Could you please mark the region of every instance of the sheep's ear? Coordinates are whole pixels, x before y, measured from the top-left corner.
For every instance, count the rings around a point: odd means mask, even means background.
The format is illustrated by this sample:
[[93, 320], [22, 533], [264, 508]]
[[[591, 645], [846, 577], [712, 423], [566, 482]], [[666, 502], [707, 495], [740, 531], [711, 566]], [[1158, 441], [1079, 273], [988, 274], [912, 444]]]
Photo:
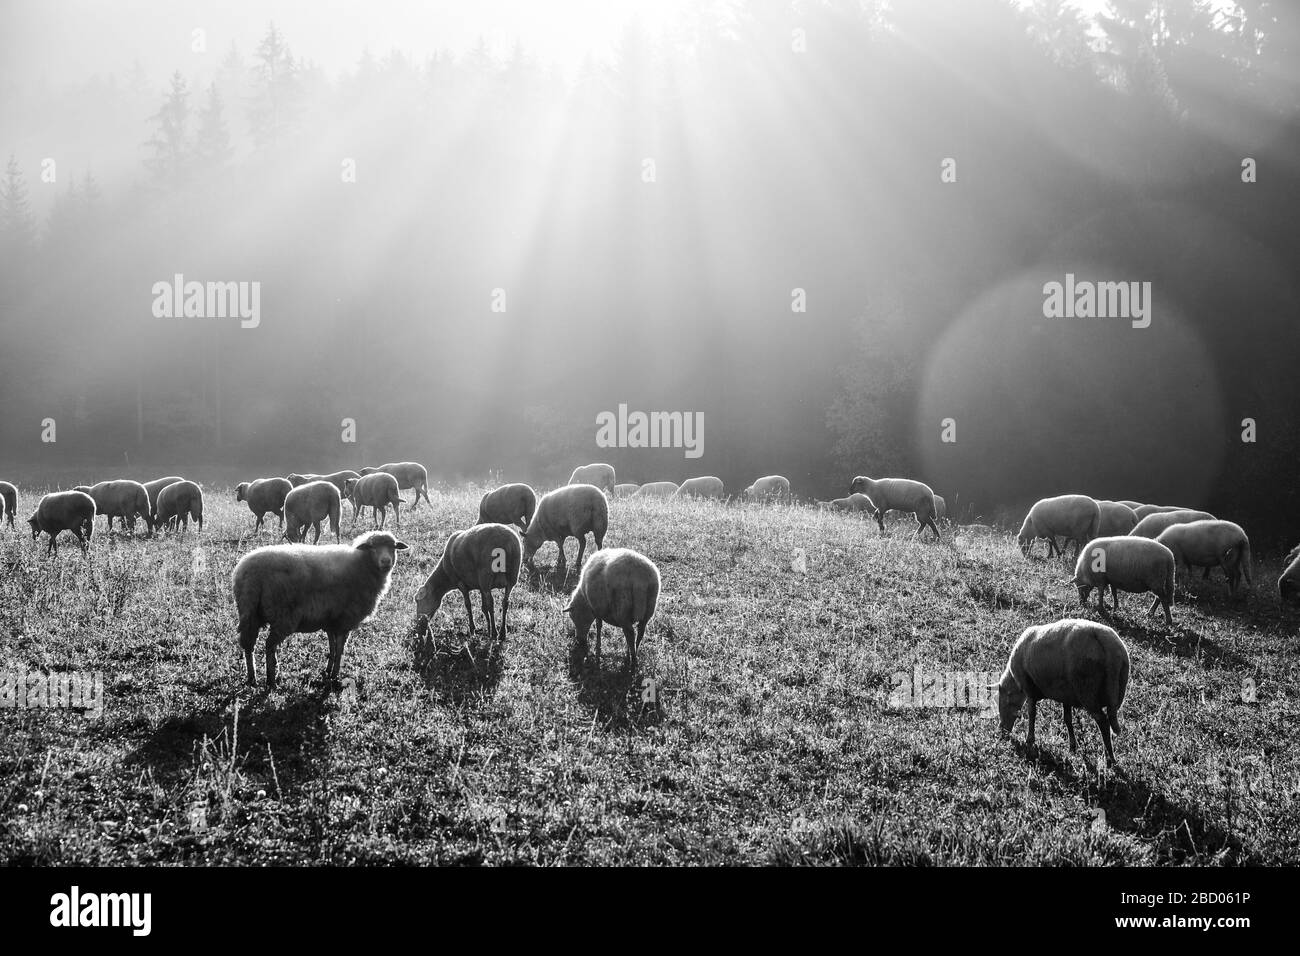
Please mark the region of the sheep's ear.
[[395, 550], [399, 551], [408, 550], [409, 546], [405, 543], [399, 540], [395, 544]]

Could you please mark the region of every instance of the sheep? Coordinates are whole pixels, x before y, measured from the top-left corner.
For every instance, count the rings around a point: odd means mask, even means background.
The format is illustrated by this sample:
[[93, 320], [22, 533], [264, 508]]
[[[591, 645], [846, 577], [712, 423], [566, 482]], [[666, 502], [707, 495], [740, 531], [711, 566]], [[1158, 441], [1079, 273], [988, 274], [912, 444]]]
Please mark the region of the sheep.
[[526, 531], [537, 508], [537, 497], [533, 488], [526, 483], [513, 483], [504, 485], [484, 494], [480, 501], [479, 514], [479, 524], [497, 523], [509, 525], [519, 525], [521, 533]]
[[[441, 560], [416, 594], [416, 632], [422, 636], [427, 635], [430, 622], [448, 592], [459, 588], [464, 600], [471, 637], [476, 632], [469, 594], [471, 589], [479, 591], [489, 640], [505, 640], [507, 633], [507, 612], [511, 591], [518, 582], [521, 563], [521, 539], [511, 525], [489, 522], [476, 525], [466, 530], [453, 532], [447, 540]], [[496, 628], [492, 592], [496, 588], [503, 589], [500, 631]]]
[[725, 486], [721, 479], [715, 476], [704, 476], [687, 479], [674, 491], [674, 497], [695, 497], [719, 499], [723, 498], [725, 493]]
[[364, 468], [361, 473], [351, 470], [342, 470], [329, 474], [303, 474], [293, 473], [286, 476], [291, 485], [296, 488], [313, 481], [326, 481], [334, 485], [339, 491], [341, 497], [348, 497], [344, 486], [348, 480], [355, 480], [363, 476], [367, 472]]
[[186, 480], [179, 476], [169, 476], [142, 483], [148, 494], [150, 505], [150, 515], [156, 527], [157, 523], [157, 502], [158, 496], [162, 489], [168, 486]]
[[123, 530], [129, 526], [133, 534], [137, 517], [142, 516], [149, 531], [153, 532], [154, 522], [150, 497], [146, 488], [141, 483], [131, 480], [124, 479], [99, 482], [92, 487], [78, 486], [74, 489], [88, 494], [96, 501], [96, 514], [106, 516], [106, 530], [111, 530], [114, 516], [120, 518]]
[[613, 497], [622, 498], [633, 496], [640, 486], [635, 483], [623, 483], [615, 485], [613, 492]]
[[157, 512], [155, 520], [155, 527], [169, 528], [172, 520], [176, 521], [179, 529], [183, 531], [188, 528], [188, 522], [191, 517], [196, 521], [198, 530], [202, 531], [204, 521], [203, 512], [203, 492], [197, 484], [191, 481], [180, 481], [166, 486], [159, 492], [156, 504]]
[[652, 497], [661, 498], [674, 496], [678, 490], [678, 485], [670, 481], [659, 481], [641, 485], [637, 491], [632, 497]]
[[612, 494], [616, 484], [615, 469], [611, 465], [604, 463], [593, 463], [575, 468], [568, 482], [569, 485], [590, 484]]
[[661, 583], [659, 571], [653, 562], [642, 554], [628, 548], [610, 548], [595, 554], [582, 569], [579, 581], [563, 611], [569, 614], [575, 626], [575, 670], [580, 667], [587, 653], [587, 636], [594, 620], [596, 627], [596, 661], [599, 668], [603, 627], [606, 622], [622, 629], [626, 639], [625, 669], [635, 670], [637, 648], [644, 637], [646, 625], [655, 613]]
[[946, 500], [941, 496], [935, 493], [934, 498], [936, 509], [935, 518], [940, 521], [946, 519]]
[[928, 527], [933, 531], [937, 540], [943, 539], [936, 521], [937, 505], [932, 489], [922, 482], [910, 479], [896, 478], [874, 479], [864, 476], [856, 476], [850, 486], [850, 493], [863, 493], [869, 496], [876, 508], [875, 516], [881, 533], [885, 531], [884, 512], [894, 510], [913, 513], [918, 523], [917, 537]]
[[1105, 614], [1105, 592], [1109, 585], [1115, 610], [1119, 609], [1118, 590], [1139, 594], [1149, 592], [1155, 595], [1147, 614], [1153, 613], [1159, 605], [1163, 608], [1166, 624], [1173, 625], [1170, 608], [1174, 597], [1175, 566], [1173, 554], [1167, 547], [1153, 540], [1129, 535], [1096, 537], [1079, 552], [1073, 580], [1079, 594], [1081, 605], [1086, 606], [1088, 596], [1094, 587], [1098, 589], [1098, 607]]
[[1300, 603], [1300, 544], [1286, 556], [1287, 565], [1278, 581], [1279, 597], [1283, 603]]
[[428, 480], [427, 469], [422, 464], [415, 462], [385, 463], [376, 467], [362, 467], [359, 478], [378, 472], [388, 473], [397, 479], [399, 489], [412, 488], [415, 494], [412, 506], [412, 511], [417, 507], [421, 496], [432, 508], [427, 489]]
[[1043, 698], [1062, 702], [1072, 754], [1077, 751], [1072, 708], [1081, 707], [1095, 720], [1101, 733], [1108, 767], [1115, 764], [1110, 732], [1121, 733], [1118, 714], [1125, 696], [1130, 670], [1129, 651], [1114, 630], [1105, 625], [1082, 619], [1064, 619], [1057, 622], [1025, 628], [1014, 646], [999, 684], [998, 703], [1002, 737], [1007, 739], [1024, 703], [1028, 702], [1027, 746], [1034, 747], [1037, 702]]
[[1034, 541], [1039, 538], [1047, 538], [1049, 545], [1049, 557], [1065, 553], [1055, 542], [1057, 536], [1065, 536], [1067, 546], [1072, 539], [1076, 545], [1076, 550], [1097, 536], [1100, 525], [1100, 508], [1095, 500], [1085, 495], [1067, 494], [1039, 500], [1030, 509], [1019, 532], [1018, 541], [1023, 554], [1028, 558]]
[[826, 510], [843, 511], [854, 513], [864, 512], [870, 516], [874, 516], [876, 509], [873, 501], [867, 495], [860, 493], [855, 493], [846, 497], [818, 503], [818, 505]]
[[354, 527], [359, 515], [360, 508], [368, 506], [372, 507], [372, 523], [381, 528], [385, 525], [387, 506], [392, 505], [395, 517], [395, 527], [400, 529], [400, 505], [405, 502], [399, 495], [399, 480], [394, 476], [386, 472], [373, 472], [357, 479], [349, 479], [345, 482], [344, 494], [351, 502], [354, 510], [353, 519]]
[[1143, 503], [1131, 500], [1123, 500], [1115, 502], [1116, 503], [1125, 506], [1135, 511], [1137, 508], [1144, 507]]
[[1105, 500], [1097, 500], [1100, 511], [1100, 523], [1098, 531], [1098, 536], [1113, 536], [1126, 535], [1133, 530], [1139, 520], [1131, 507], [1124, 503]]
[[73, 490], [46, 494], [39, 501], [36, 509], [28, 520], [34, 541], [42, 531], [48, 534], [47, 554], [52, 552], [57, 555], [57, 535], [67, 529], [76, 535], [84, 551], [88, 552], [96, 511], [94, 499], [86, 493]]
[[341, 541], [339, 526], [341, 499], [337, 486], [332, 482], [321, 480], [300, 485], [292, 489], [286, 497], [283, 508], [286, 522], [284, 537], [291, 542], [305, 541], [306, 527], [311, 526], [315, 533], [313, 544], [318, 543], [321, 532], [321, 522], [328, 517], [330, 529], [336, 536], [336, 543]]
[[1142, 504], [1133, 509], [1139, 521], [1151, 514], [1158, 513], [1189, 510], [1197, 510], [1188, 508], [1185, 506], [1175, 506]]
[[294, 486], [286, 478], [272, 477], [241, 483], [236, 487], [236, 501], [247, 501], [250, 511], [256, 516], [255, 533], [260, 532], [265, 514], [269, 511], [278, 517], [280, 529], [284, 524], [284, 501]]
[[779, 475], [770, 475], [758, 479], [752, 484], [743, 490], [742, 494], [745, 498], [755, 500], [788, 500], [791, 493], [790, 483], [787, 478]]
[[1228, 579], [1231, 596], [1235, 595], [1237, 584], [1243, 574], [1249, 591], [1253, 588], [1253, 580], [1249, 539], [1243, 529], [1233, 522], [1211, 519], [1173, 525], [1160, 534], [1156, 540], [1170, 549], [1176, 560], [1190, 574], [1191, 567], [1222, 567]]
[[[239, 620], [238, 633], [246, 664], [246, 684], [257, 686], [253, 650], [261, 627], [270, 625], [266, 641], [266, 688], [276, 687], [276, 648], [292, 634], [325, 630], [330, 641], [326, 680], [338, 680], [345, 643], [351, 631], [370, 618], [387, 589], [398, 552], [409, 547], [386, 531], [369, 531], [357, 537], [350, 546], [267, 545], [250, 552], [238, 561], [231, 576]], [[318, 483], [334, 489], [337, 504], [337, 488], [327, 482]]]
[[560, 550], [555, 569], [562, 577], [566, 571], [564, 544], [570, 535], [579, 540], [577, 564], [581, 568], [588, 530], [592, 533], [597, 551], [601, 550], [608, 525], [608, 503], [600, 489], [589, 484], [565, 485], [544, 495], [523, 537], [523, 560], [530, 570], [536, 571], [533, 559], [538, 548], [547, 541], [555, 542]]
[[1134, 536], [1156, 539], [1164, 530], [1176, 524], [1183, 524], [1201, 520], [1214, 520], [1214, 516], [1206, 512], [1193, 510], [1176, 510], [1149, 513], [1138, 521], [1129, 533]]
[[14, 527], [14, 518], [18, 501], [17, 488], [11, 483], [0, 481], [0, 523], [7, 521], [11, 531]]

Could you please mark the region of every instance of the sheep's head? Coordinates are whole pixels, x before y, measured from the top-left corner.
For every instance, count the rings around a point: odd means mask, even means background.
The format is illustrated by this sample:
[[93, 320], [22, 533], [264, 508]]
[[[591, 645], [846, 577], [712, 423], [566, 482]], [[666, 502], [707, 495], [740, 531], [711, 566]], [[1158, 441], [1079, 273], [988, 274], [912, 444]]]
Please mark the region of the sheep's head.
[[392, 569], [396, 562], [396, 552], [408, 549], [408, 545], [398, 540], [391, 534], [385, 531], [371, 531], [361, 535], [353, 541], [353, 546], [356, 550], [368, 552], [381, 572], [386, 573]]
[[863, 476], [857, 476], [852, 481], [850, 487], [850, 494], [859, 493], [866, 493], [870, 478]]
[[1280, 598], [1285, 603], [1300, 603], [1300, 556], [1300, 547], [1287, 556], [1291, 561], [1279, 579], [1278, 585]]
[[236, 501], [244, 501], [246, 497], [249, 486], [249, 482], [243, 482], [238, 484], [236, 490]]
[[310, 479], [304, 475], [296, 473], [292, 473], [286, 476], [287, 479], [293, 487], [297, 487], [308, 482]]
[[38, 538], [40, 531], [40, 523], [36, 513], [33, 513], [28, 520], [32, 530], [32, 537], [34, 541]]
[[1018, 536], [1018, 542], [1023, 555], [1028, 556], [1029, 550], [1034, 538], [1033, 524], [1030, 518], [1026, 517]]
[[360, 468], [358, 474], [363, 477], [370, 474], [375, 473], [378, 469], [372, 466], [367, 466]]
[[580, 589], [574, 591], [568, 603], [562, 608], [563, 612], [569, 615], [575, 626], [575, 638], [579, 646], [585, 645], [588, 632], [595, 617], [590, 605]]
[[1003, 675], [998, 687], [998, 707], [1002, 736], [1008, 736], [1020, 714], [1026, 695], [1009, 671]]
[[359, 481], [359, 479], [345, 479], [343, 489], [343, 493], [345, 497], [352, 498], [354, 493], [355, 488]]

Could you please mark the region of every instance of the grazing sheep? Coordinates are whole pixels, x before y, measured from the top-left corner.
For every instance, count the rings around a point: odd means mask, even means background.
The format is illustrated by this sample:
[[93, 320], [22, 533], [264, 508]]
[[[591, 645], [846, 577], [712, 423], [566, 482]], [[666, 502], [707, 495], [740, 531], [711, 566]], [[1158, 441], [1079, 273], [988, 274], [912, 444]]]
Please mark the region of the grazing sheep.
[[203, 493], [199, 486], [193, 482], [184, 480], [166, 486], [159, 493], [157, 501], [157, 514], [154, 527], [168, 528], [174, 519], [182, 532], [188, 528], [189, 519], [193, 518], [197, 524], [198, 530], [202, 531], [204, 521], [203, 512]]
[[479, 524], [497, 523], [509, 525], [518, 525], [522, 532], [526, 531], [537, 508], [537, 497], [533, 488], [526, 483], [513, 483], [504, 485], [484, 494], [480, 502], [479, 517]]
[[[236, 565], [231, 578], [239, 619], [239, 641], [245, 657], [248, 686], [257, 685], [253, 651], [261, 627], [270, 625], [266, 643], [266, 687], [276, 687], [276, 648], [292, 634], [325, 630], [330, 641], [326, 680], [337, 680], [348, 634], [372, 615], [388, 586], [397, 553], [408, 546], [387, 532], [369, 531], [356, 538], [350, 546], [269, 545], [247, 553]], [[337, 488], [327, 481], [300, 486], [324, 485], [333, 489], [338, 503]]]
[[157, 504], [158, 496], [164, 487], [186, 480], [179, 476], [169, 476], [142, 483], [148, 494], [150, 505], [150, 515], [156, 527], [157, 523]]
[[538, 548], [547, 541], [555, 542], [560, 550], [555, 569], [562, 577], [566, 571], [564, 544], [570, 535], [579, 540], [577, 564], [581, 568], [586, 541], [585, 536], [589, 530], [593, 535], [596, 550], [601, 550], [608, 525], [608, 503], [599, 488], [585, 484], [571, 484], [554, 490], [543, 496], [523, 538], [523, 560], [530, 570], [536, 571], [533, 559]]
[[285, 477], [290, 483], [295, 488], [314, 481], [327, 481], [334, 485], [339, 491], [341, 497], [347, 497], [345, 486], [347, 481], [360, 478], [367, 471], [363, 469], [361, 473], [351, 470], [342, 470], [329, 474], [291, 474]]
[[616, 484], [615, 469], [611, 465], [604, 463], [593, 463], [575, 468], [568, 482], [569, 485], [590, 484], [612, 494]]
[[7, 522], [12, 531], [14, 527], [14, 519], [18, 501], [17, 488], [11, 483], [0, 481], [0, 523]]
[[874, 503], [867, 495], [860, 493], [854, 493], [847, 497], [835, 499], [825, 502], [818, 502], [819, 507], [829, 510], [857, 513], [861, 512], [873, 517], [876, 511]]
[[134, 531], [137, 517], [143, 516], [148, 530], [152, 532], [154, 525], [149, 494], [143, 485], [137, 481], [123, 479], [100, 482], [92, 486], [78, 486], [74, 489], [90, 495], [96, 501], [96, 514], [106, 516], [106, 530], [111, 531], [113, 518], [120, 518], [123, 530]]
[[1134, 536], [1155, 539], [1166, 529], [1176, 524], [1184, 524], [1200, 520], [1214, 520], [1214, 516], [1206, 512], [1193, 510], [1177, 510], [1169, 511], [1153, 512], [1140, 519], [1129, 533]]
[[1119, 607], [1118, 590], [1134, 593], [1153, 593], [1155, 597], [1147, 614], [1153, 613], [1158, 606], [1162, 606], [1167, 624], [1173, 624], [1170, 608], [1174, 597], [1175, 566], [1173, 553], [1166, 547], [1155, 540], [1128, 535], [1097, 537], [1081, 549], [1076, 564], [1074, 579], [1082, 605], [1086, 606], [1087, 598], [1094, 587], [1098, 589], [1098, 608], [1105, 612], [1105, 591], [1110, 586], [1115, 611]]
[[594, 620], [596, 627], [596, 660], [599, 667], [603, 626], [607, 623], [622, 629], [626, 639], [625, 667], [635, 670], [637, 648], [644, 637], [646, 625], [655, 613], [661, 583], [658, 569], [650, 559], [630, 548], [610, 548], [593, 555], [582, 570], [579, 582], [564, 610], [575, 624], [575, 669], [580, 667], [587, 653], [587, 636]]
[[1108, 766], [1115, 764], [1110, 732], [1121, 733], [1118, 713], [1124, 699], [1130, 671], [1130, 660], [1127, 648], [1114, 630], [1102, 624], [1080, 619], [1064, 619], [1053, 623], [1025, 628], [1012, 649], [1007, 667], [999, 682], [999, 709], [1002, 737], [1008, 737], [1024, 703], [1028, 702], [1027, 746], [1034, 747], [1037, 702], [1043, 698], [1062, 702], [1072, 753], [1077, 751], [1072, 710], [1078, 706], [1093, 717], [1101, 732]]
[[250, 511], [256, 516], [255, 533], [260, 532], [263, 524], [264, 516], [268, 511], [275, 514], [279, 520], [279, 527], [284, 528], [284, 501], [294, 486], [286, 478], [271, 477], [240, 483], [236, 489], [236, 501], [247, 501]]
[[725, 486], [721, 479], [715, 476], [703, 476], [687, 479], [674, 492], [674, 497], [696, 497], [716, 499], [724, 498]]
[[1184, 506], [1175, 506], [1142, 504], [1133, 509], [1139, 521], [1151, 514], [1167, 512], [1193, 510]]
[[416, 462], [386, 463], [377, 467], [362, 467], [360, 477], [379, 472], [390, 474], [397, 479], [399, 489], [414, 488], [415, 495], [412, 505], [412, 511], [417, 507], [421, 497], [432, 507], [427, 490], [428, 479], [426, 467]]
[[913, 513], [918, 523], [918, 538], [927, 526], [934, 531], [937, 540], [943, 539], [936, 521], [937, 505], [932, 489], [922, 482], [910, 479], [897, 478], [875, 479], [863, 476], [853, 478], [850, 489], [851, 493], [863, 493], [869, 496], [876, 508], [876, 518], [880, 532], [885, 532], [884, 513], [891, 510]]
[[[471, 589], [479, 591], [489, 639], [506, 639], [508, 605], [511, 591], [518, 582], [521, 560], [521, 540], [513, 527], [503, 523], [482, 523], [466, 530], [453, 532], [447, 540], [442, 558], [418, 592], [416, 598], [416, 632], [422, 636], [427, 634], [430, 622], [448, 592], [459, 588], [464, 600], [471, 636], [476, 632], [469, 594]], [[496, 627], [493, 604], [492, 590], [503, 589], [500, 631]]]
[[403, 502], [399, 494], [399, 480], [388, 472], [374, 472], [356, 479], [349, 479], [345, 482], [344, 494], [351, 502], [354, 510], [353, 526], [359, 515], [360, 508], [368, 506], [372, 507], [372, 524], [379, 528], [385, 525], [387, 507], [391, 505], [394, 511], [396, 528], [400, 528], [400, 506]]
[[1300, 546], [1296, 546], [1286, 557], [1287, 565], [1278, 581], [1279, 597], [1285, 603], [1300, 603]]
[[1170, 549], [1178, 563], [1189, 573], [1192, 566], [1205, 568], [1222, 567], [1228, 579], [1230, 594], [1235, 595], [1238, 582], [1244, 573], [1248, 590], [1253, 588], [1253, 580], [1249, 539], [1243, 529], [1233, 522], [1218, 520], [1201, 520], [1173, 525], [1160, 534], [1156, 540]]
[[1030, 508], [1019, 533], [1018, 540], [1023, 554], [1028, 558], [1034, 541], [1039, 538], [1046, 538], [1049, 544], [1049, 557], [1065, 553], [1056, 543], [1056, 536], [1064, 536], [1067, 545], [1073, 539], [1077, 550], [1098, 535], [1100, 523], [1100, 508], [1096, 500], [1084, 495], [1068, 494], [1039, 500]]
[[659, 481], [641, 485], [633, 497], [651, 497], [664, 498], [674, 496], [678, 490], [677, 484], [670, 481]]
[[1098, 532], [1098, 536], [1113, 536], [1126, 535], [1133, 530], [1139, 520], [1131, 507], [1124, 503], [1104, 500], [1097, 500], [1100, 511], [1100, 524]]
[[779, 475], [770, 475], [758, 479], [752, 484], [743, 490], [742, 494], [745, 498], [755, 500], [789, 500], [791, 493], [791, 488], [788, 479]]
[[341, 540], [339, 526], [341, 507], [341, 496], [336, 485], [332, 482], [321, 480], [300, 485], [292, 489], [286, 497], [283, 508], [286, 524], [284, 537], [291, 542], [305, 541], [306, 528], [312, 527], [315, 533], [313, 544], [318, 543], [321, 532], [321, 522], [328, 517], [330, 530], [336, 534], [336, 543]]
[[76, 535], [84, 550], [88, 552], [96, 510], [94, 499], [86, 493], [74, 490], [46, 494], [39, 501], [36, 510], [28, 519], [34, 541], [42, 531], [48, 534], [47, 554], [51, 552], [57, 554], [57, 535], [64, 530], [72, 531]]
[[615, 485], [613, 492], [613, 497], [622, 498], [629, 497], [635, 494], [639, 487], [637, 483], [624, 483]]

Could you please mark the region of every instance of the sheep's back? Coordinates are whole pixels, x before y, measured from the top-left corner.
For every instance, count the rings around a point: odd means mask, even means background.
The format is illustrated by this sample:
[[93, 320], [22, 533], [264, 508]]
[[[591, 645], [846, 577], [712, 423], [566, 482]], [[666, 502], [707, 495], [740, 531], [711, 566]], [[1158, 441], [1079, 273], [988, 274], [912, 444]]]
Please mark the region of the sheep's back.
[[1094, 499], [1083, 495], [1063, 495], [1039, 500], [1031, 507], [1029, 515], [1040, 537], [1060, 535], [1081, 539], [1100, 524], [1100, 507]]
[[[1152, 539], [1125, 535], [1096, 538], [1081, 549], [1076, 565], [1075, 583], [1096, 583], [1103, 580], [1125, 589], [1125, 585], [1139, 586], [1144, 590], [1163, 591], [1174, 566], [1174, 555], [1167, 547]], [[1104, 551], [1105, 571], [1093, 572], [1098, 550]]]
[[1129, 653], [1116, 633], [1104, 625], [1080, 619], [1067, 619], [1033, 629], [1016, 649], [1021, 650], [1020, 669], [1041, 697], [1082, 708], [1091, 713], [1099, 713], [1107, 706], [1118, 707], [1122, 702], [1129, 666]]

